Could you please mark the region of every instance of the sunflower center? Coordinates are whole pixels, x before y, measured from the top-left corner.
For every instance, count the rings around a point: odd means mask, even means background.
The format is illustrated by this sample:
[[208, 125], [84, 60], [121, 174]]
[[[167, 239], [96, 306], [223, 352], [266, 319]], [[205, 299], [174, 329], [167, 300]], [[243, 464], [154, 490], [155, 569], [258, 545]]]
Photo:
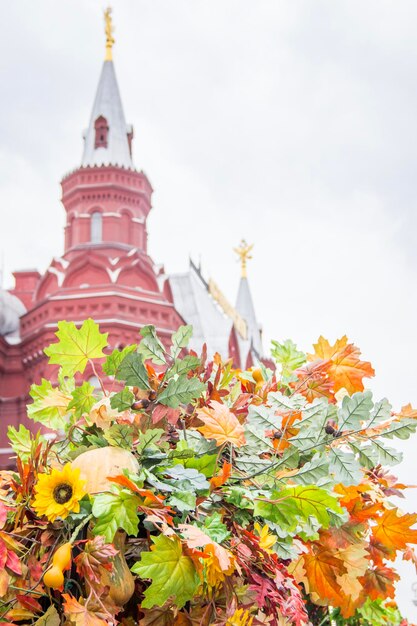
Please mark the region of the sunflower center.
[[68, 502], [71, 498], [73, 494], [73, 490], [71, 485], [67, 483], [61, 483], [56, 486], [53, 491], [53, 496], [55, 501], [60, 504], [64, 504]]

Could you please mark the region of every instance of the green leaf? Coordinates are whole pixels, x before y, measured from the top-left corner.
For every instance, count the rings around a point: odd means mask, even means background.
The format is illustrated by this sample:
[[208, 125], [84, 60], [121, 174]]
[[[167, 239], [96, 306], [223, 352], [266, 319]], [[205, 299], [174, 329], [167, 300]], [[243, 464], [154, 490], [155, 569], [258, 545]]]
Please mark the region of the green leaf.
[[61, 366], [63, 375], [68, 376], [72, 376], [77, 372], [83, 373], [87, 364], [90, 359], [100, 358], [104, 356], [103, 348], [107, 346], [107, 339], [108, 333], [104, 334], [100, 333], [99, 326], [91, 319], [86, 319], [79, 330], [73, 322], [68, 322], [64, 321], [58, 322], [58, 330], [56, 335], [60, 342], [49, 345], [44, 351], [49, 358], [49, 364], [57, 364]]
[[205, 476], [211, 478], [215, 473], [216, 466], [217, 462], [217, 454], [209, 455], [205, 454], [205, 455], [199, 457], [195, 457], [193, 451], [189, 448], [190, 454], [194, 455], [187, 458], [173, 458], [173, 465], [181, 464], [186, 468], [194, 469]]
[[143, 359], [147, 360], [148, 359], [152, 360], [156, 364], [166, 364], [165, 351], [163, 344], [156, 335], [155, 327], [152, 325], [147, 325], [141, 329], [140, 333], [143, 338], [138, 347], [138, 353], [142, 355]]
[[116, 376], [117, 373], [122, 362], [127, 355], [128, 354], [133, 352], [137, 349], [137, 345], [133, 344], [125, 347], [121, 350], [115, 349], [111, 354], [107, 356], [106, 360], [103, 365], [102, 368], [106, 375], [111, 376]]
[[295, 394], [291, 396], [286, 396], [280, 392], [270, 392], [268, 395], [268, 402], [274, 410], [293, 411], [298, 411], [304, 409], [307, 403], [305, 398], [300, 394]]
[[32, 385], [30, 389], [29, 393], [33, 400], [33, 403], [27, 406], [27, 413], [29, 418], [44, 425], [49, 428], [57, 430], [64, 429], [68, 421], [66, 417], [68, 410], [68, 405], [71, 401], [72, 397], [62, 393], [58, 387], [54, 388], [48, 380], [42, 378], [41, 385]]
[[206, 477], [195, 469], [189, 468], [185, 468], [183, 465], [179, 464], [171, 468], [164, 469], [163, 473], [174, 480], [165, 481], [176, 489], [184, 491], [188, 490], [193, 492], [198, 491], [204, 491], [208, 490], [210, 485], [206, 479]]
[[94, 499], [92, 510], [93, 516], [97, 519], [93, 531], [93, 535], [101, 535], [105, 537], [107, 543], [112, 543], [116, 532], [120, 528], [124, 529], [129, 535], [137, 535], [139, 518], [138, 520], [137, 510], [140, 500], [137, 496], [126, 490], [120, 490], [116, 492], [107, 492], [98, 494]]
[[319, 479], [329, 475], [329, 465], [328, 461], [324, 455], [317, 452], [310, 461], [305, 463], [298, 471], [297, 474], [291, 476], [291, 480], [297, 484], [302, 485], [307, 485], [316, 484]]
[[183, 555], [181, 541], [175, 536], [171, 538], [161, 534], [151, 537], [154, 542], [150, 552], [142, 552], [140, 561], [134, 564], [132, 571], [144, 579], [151, 579], [151, 584], [144, 592], [145, 597], [141, 606], [145, 608], [151, 608], [155, 606], [162, 606], [171, 598], [175, 599], [175, 604], [180, 610], [187, 602], [193, 598], [200, 583], [199, 577], [191, 558]]
[[187, 347], [192, 335], [193, 329], [192, 325], [184, 325], [179, 327], [177, 331], [172, 335], [171, 339], [172, 343], [171, 352], [171, 357], [176, 358], [183, 348]]
[[182, 359], [176, 359], [172, 367], [168, 370], [166, 374], [166, 378], [170, 378], [171, 376], [185, 374], [197, 368], [201, 364], [200, 360], [197, 356], [191, 355], [187, 355]]
[[74, 413], [75, 417], [80, 418], [85, 413], [89, 413], [92, 407], [96, 403], [96, 399], [93, 394], [94, 388], [89, 382], [84, 381], [81, 386], [75, 388], [71, 395], [73, 399], [69, 404], [67, 410], [74, 409]]
[[198, 378], [189, 378], [185, 375], [181, 375], [176, 379], [170, 379], [167, 386], [158, 397], [158, 401], [163, 404], [172, 408], [177, 408], [182, 403], [187, 404], [201, 395], [205, 389], [205, 384], [201, 382]]
[[220, 514], [215, 512], [211, 516], [207, 516], [204, 521], [204, 524], [202, 528], [207, 535], [217, 543], [222, 543], [228, 539], [231, 534], [223, 522]]
[[33, 444], [36, 446], [39, 441], [43, 441], [45, 439], [38, 433], [34, 439], [31, 433], [23, 424], [20, 424], [18, 430], [14, 427], [10, 425], [8, 426], [7, 435], [10, 443], [13, 450], [24, 462], [28, 460], [31, 455]]
[[370, 412], [373, 407], [372, 392], [368, 390], [367, 391], [354, 393], [351, 397], [347, 396], [343, 397], [342, 405], [338, 412], [339, 418], [339, 422], [338, 427], [340, 431], [345, 429], [352, 430], [356, 430], [361, 426], [364, 421], [368, 420], [370, 416]]
[[391, 439], [395, 437], [404, 440], [408, 439], [417, 429], [417, 420], [412, 418], [406, 418], [398, 422], [396, 421], [391, 423], [389, 427], [384, 431], [380, 433], [380, 437], [389, 438]]
[[140, 434], [140, 439], [137, 448], [138, 454], [142, 455], [146, 449], [157, 449], [156, 445], [161, 438], [165, 431], [162, 429], [157, 428], [155, 429], [148, 429], [144, 434]]
[[392, 405], [385, 398], [375, 403], [373, 410], [371, 412], [370, 420], [366, 427], [367, 428], [374, 427], [375, 425], [388, 420], [391, 418]]
[[119, 392], [115, 394], [110, 397], [110, 404], [111, 408], [120, 411], [124, 411], [130, 409], [135, 400], [135, 396], [129, 389], [125, 387]]
[[323, 528], [327, 528], [330, 524], [331, 519], [329, 512], [343, 513], [343, 509], [339, 505], [338, 500], [323, 489], [310, 484], [310, 486], [298, 486], [284, 489], [280, 491], [275, 491], [270, 499], [272, 502], [259, 499], [255, 501], [255, 516], [259, 516], [278, 524], [281, 524], [284, 529], [294, 530], [300, 521], [306, 521], [310, 516], [316, 518]]
[[381, 441], [371, 440], [368, 445], [362, 446], [357, 445], [352, 442], [348, 443], [351, 448], [358, 456], [359, 463], [364, 467], [370, 469], [379, 464], [384, 465], [395, 465], [401, 462], [403, 457], [402, 453], [392, 448], [384, 446]]
[[363, 476], [360, 468], [360, 464], [352, 453], [343, 451], [337, 448], [330, 448], [329, 453], [329, 471], [334, 475], [335, 483], [342, 483], [347, 486], [359, 484]]
[[296, 345], [292, 340], [288, 339], [281, 343], [277, 341], [272, 341], [272, 345], [271, 354], [277, 363], [281, 365], [281, 372], [283, 377], [287, 377], [295, 370], [302, 366], [306, 361], [306, 354], [296, 349]]
[[130, 451], [132, 447], [133, 439], [134, 435], [132, 426], [129, 424], [113, 424], [110, 428], [106, 429], [103, 435], [109, 445], [126, 449]]
[[142, 358], [138, 353], [128, 353], [121, 363], [115, 377], [116, 379], [125, 381], [128, 386], [136, 386], [143, 390], [151, 389], [150, 388], [147, 371], [143, 363]]
[[175, 508], [182, 513], [182, 512], [187, 511], [191, 511], [195, 509], [196, 505], [196, 495], [191, 492], [178, 490], [173, 493], [168, 500], [167, 504]]

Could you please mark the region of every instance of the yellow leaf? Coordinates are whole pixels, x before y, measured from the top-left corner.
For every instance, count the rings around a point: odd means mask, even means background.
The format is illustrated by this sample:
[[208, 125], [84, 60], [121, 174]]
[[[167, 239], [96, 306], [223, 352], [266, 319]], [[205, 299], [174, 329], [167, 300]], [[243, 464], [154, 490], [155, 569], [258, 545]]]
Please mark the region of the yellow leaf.
[[229, 409], [226, 405], [216, 401], [211, 401], [211, 408], [205, 407], [197, 411], [198, 418], [205, 424], [197, 429], [207, 438], [215, 440], [218, 445], [226, 443], [231, 443], [237, 447], [243, 446], [246, 442], [244, 435], [244, 429], [236, 417]]

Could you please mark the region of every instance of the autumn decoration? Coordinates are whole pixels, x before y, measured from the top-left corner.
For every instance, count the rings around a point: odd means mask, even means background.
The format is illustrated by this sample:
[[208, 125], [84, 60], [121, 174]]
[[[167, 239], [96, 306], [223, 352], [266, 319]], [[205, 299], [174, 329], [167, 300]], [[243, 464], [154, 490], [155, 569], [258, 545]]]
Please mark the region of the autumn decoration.
[[190, 349], [191, 326], [179, 327], [169, 342], [158, 337], [153, 325], [141, 328], [137, 345], [111, 350], [97, 324], [89, 318], [78, 328], [71, 322], [59, 322], [56, 342], [44, 350], [56, 368], [56, 384], [44, 379], [32, 385], [28, 413], [33, 429], [9, 427], [10, 469], [0, 472], [0, 623], [37, 626], [259, 626], [406, 625], [395, 603], [396, 559], [400, 557], [416, 565], [417, 515], [402, 512], [400, 504], [406, 485], [399, 483], [390, 468], [402, 460], [391, 441], [407, 438], [417, 430], [417, 413], [409, 404], [397, 412], [386, 399], [375, 399], [365, 385], [375, 372], [354, 344], [344, 336], [333, 345], [321, 336], [308, 356], [291, 341], [273, 342], [274, 370], [260, 362], [243, 372], [217, 354], [209, 361], [205, 347], [200, 355]]

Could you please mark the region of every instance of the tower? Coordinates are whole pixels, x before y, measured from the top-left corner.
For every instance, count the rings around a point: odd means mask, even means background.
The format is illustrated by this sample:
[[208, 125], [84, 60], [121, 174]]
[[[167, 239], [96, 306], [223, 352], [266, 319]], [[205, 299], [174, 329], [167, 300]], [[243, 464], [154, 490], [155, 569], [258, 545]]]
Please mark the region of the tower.
[[[168, 343], [172, 334], [184, 321], [174, 306], [169, 284], [161, 279], [162, 270], [156, 267], [147, 252], [147, 218], [151, 209], [152, 187], [145, 173], [135, 168], [132, 155], [133, 128], [126, 123], [112, 56], [113, 40], [110, 10], [105, 11], [106, 34], [106, 53], [87, 130], [84, 135], [84, 146], [80, 165], [62, 179], [62, 201], [66, 216], [63, 255], [54, 258], [43, 276], [36, 270], [15, 271], [15, 287], [7, 297], [7, 319], [20, 319], [20, 326], [7, 336], [2, 330], [9, 332], [10, 324], [0, 325], [0, 417], [3, 423], [17, 425], [25, 419], [29, 388], [32, 383], [40, 383], [42, 377], [56, 383], [57, 367], [48, 365], [43, 349], [54, 340], [58, 321], [65, 320], [80, 323], [89, 316], [99, 323], [102, 331], [109, 333], [109, 345], [111, 349], [138, 342], [139, 327], [154, 323], [163, 342]], [[91, 377], [95, 374], [87, 368], [84, 377]], [[12, 304], [19, 314], [12, 313]]]

